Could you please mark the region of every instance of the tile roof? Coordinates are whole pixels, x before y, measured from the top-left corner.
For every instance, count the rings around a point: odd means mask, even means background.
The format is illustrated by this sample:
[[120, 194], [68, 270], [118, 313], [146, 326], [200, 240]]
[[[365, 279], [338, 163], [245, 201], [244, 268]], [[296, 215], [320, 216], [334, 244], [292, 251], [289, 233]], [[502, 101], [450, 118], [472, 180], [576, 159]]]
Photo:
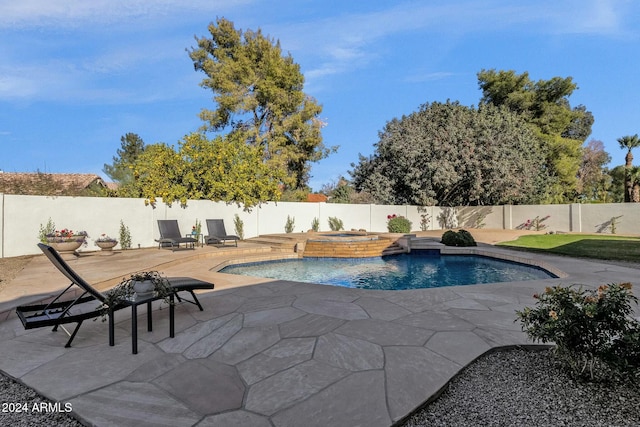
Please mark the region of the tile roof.
[[307, 202], [327, 202], [328, 199], [326, 195], [318, 193], [311, 193], [307, 195]]

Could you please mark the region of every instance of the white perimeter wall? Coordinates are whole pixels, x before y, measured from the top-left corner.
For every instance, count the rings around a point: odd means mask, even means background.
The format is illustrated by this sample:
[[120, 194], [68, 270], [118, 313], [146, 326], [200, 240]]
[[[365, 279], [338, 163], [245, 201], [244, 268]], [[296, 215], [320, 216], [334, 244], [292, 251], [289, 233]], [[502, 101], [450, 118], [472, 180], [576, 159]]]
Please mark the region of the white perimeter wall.
[[[0, 257], [10, 257], [39, 253], [37, 246], [39, 229], [51, 218], [57, 229], [68, 228], [76, 231], [85, 230], [89, 233], [88, 245], [80, 251], [98, 250], [92, 241], [104, 233], [118, 239], [121, 219], [130, 230], [133, 247], [153, 247], [158, 234], [157, 219], [177, 219], [182, 233], [189, 233], [196, 220], [202, 221], [203, 233], [207, 235], [205, 219], [223, 218], [228, 233], [235, 234], [233, 219], [237, 213], [243, 221], [245, 238], [266, 234], [283, 233], [288, 216], [294, 219], [294, 232], [310, 230], [314, 217], [319, 219], [321, 231], [329, 231], [328, 217], [337, 217], [343, 221], [345, 230], [358, 229], [386, 232], [387, 216], [395, 214], [407, 217], [412, 222], [414, 231], [420, 231], [421, 214], [429, 216], [428, 230], [444, 229], [438, 217], [452, 208], [426, 207], [426, 212], [420, 212], [417, 206], [352, 205], [347, 204], [270, 202], [246, 212], [235, 205], [201, 200], [190, 201], [185, 209], [176, 204], [170, 207], [160, 202], [154, 207], [145, 205], [143, 199], [6, 195], [0, 194]], [[543, 223], [545, 230], [592, 233], [611, 233], [610, 226], [611, 219], [616, 218], [616, 234], [640, 234], [640, 204], [617, 204], [517, 205], [454, 208], [457, 226], [471, 228], [516, 229], [537, 216], [541, 218], [549, 216]]]

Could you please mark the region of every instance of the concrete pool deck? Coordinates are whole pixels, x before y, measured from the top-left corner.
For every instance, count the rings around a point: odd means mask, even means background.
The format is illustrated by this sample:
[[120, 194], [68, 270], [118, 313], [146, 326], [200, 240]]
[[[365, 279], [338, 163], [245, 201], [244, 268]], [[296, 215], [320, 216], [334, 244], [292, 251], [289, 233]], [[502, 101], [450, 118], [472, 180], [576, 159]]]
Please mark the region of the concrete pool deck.
[[[433, 396], [464, 367], [491, 348], [531, 344], [515, 322], [515, 310], [534, 305], [532, 295], [548, 286], [575, 284], [591, 287], [614, 282], [639, 284], [637, 267], [527, 253], [536, 262], [554, 266], [568, 274], [563, 278], [406, 291], [371, 291], [230, 275], [208, 271], [232, 258], [266, 257], [256, 245], [241, 243], [238, 250], [207, 247], [186, 252], [150, 249], [122, 252], [112, 256], [86, 255], [69, 263], [85, 279], [106, 288], [134, 270], [156, 269], [169, 276], [190, 276], [216, 283], [215, 291], [200, 294], [204, 312], [187, 303], [176, 307], [176, 338], [168, 338], [168, 311], [166, 307], [154, 310], [154, 332], [138, 328], [139, 354], [131, 355], [131, 333], [127, 310], [117, 311], [116, 346], [108, 347], [107, 326], [100, 321], [85, 321], [71, 348], [65, 349], [66, 334], [45, 328], [26, 331], [12, 313], [15, 306], [42, 297], [66, 286], [65, 278], [42, 256], [38, 256], [0, 292], [0, 311], [8, 317], [0, 323], [0, 370], [52, 400], [71, 404], [75, 415], [88, 425], [111, 426], [169, 425], [174, 426], [389, 426], [405, 417]], [[524, 254], [483, 244], [483, 250], [520, 257]]]

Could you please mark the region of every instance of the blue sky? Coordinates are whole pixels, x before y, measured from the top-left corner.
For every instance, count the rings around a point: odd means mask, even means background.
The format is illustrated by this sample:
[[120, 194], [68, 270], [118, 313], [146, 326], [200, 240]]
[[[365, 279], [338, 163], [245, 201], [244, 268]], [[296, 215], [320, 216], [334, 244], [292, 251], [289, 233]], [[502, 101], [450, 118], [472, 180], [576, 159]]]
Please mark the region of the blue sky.
[[337, 153], [312, 166], [310, 185], [315, 190], [347, 173], [360, 154], [370, 156], [386, 121], [415, 111], [425, 102], [456, 100], [465, 105], [477, 105], [481, 96], [476, 75], [482, 69], [528, 71], [533, 80], [572, 76], [579, 87], [570, 98], [572, 107], [583, 103], [596, 119], [589, 139], [601, 139], [612, 158], [611, 166], [623, 164], [625, 152], [619, 148], [616, 138], [640, 133], [640, 2], [633, 0], [567, 0], [563, 1], [453, 0], [413, 1], [199, 0], [0, 0], [0, 169], [9, 172], [55, 172], [102, 173], [103, 163], [111, 163], [124, 133], [138, 133], [147, 144], [163, 142], [173, 145], [202, 124], [197, 114], [204, 108], [213, 108], [212, 94], [198, 85], [205, 75], [194, 71], [186, 50], [196, 44], [194, 38], [208, 35], [207, 26], [219, 16], [232, 21], [237, 29], [261, 29], [293, 56], [305, 75], [305, 91], [323, 105], [324, 141], [327, 146], [340, 146]]

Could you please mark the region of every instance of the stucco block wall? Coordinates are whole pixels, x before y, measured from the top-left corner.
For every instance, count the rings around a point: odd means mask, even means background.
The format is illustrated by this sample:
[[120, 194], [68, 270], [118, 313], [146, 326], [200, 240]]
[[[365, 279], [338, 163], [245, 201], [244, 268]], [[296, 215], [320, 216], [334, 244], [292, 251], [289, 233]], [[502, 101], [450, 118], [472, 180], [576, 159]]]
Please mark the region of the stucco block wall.
[[247, 211], [237, 205], [203, 200], [189, 201], [186, 208], [176, 204], [168, 206], [159, 201], [155, 206], [146, 206], [143, 199], [6, 195], [0, 194], [0, 257], [9, 257], [39, 253], [37, 246], [39, 229], [50, 217], [58, 229], [67, 228], [78, 231], [85, 230], [89, 233], [88, 245], [79, 251], [98, 250], [93, 241], [103, 233], [119, 238], [120, 220], [129, 228], [133, 247], [154, 247], [159, 236], [157, 219], [176, 219], [183, 234], [189, 233], [196, 220], [202, 221], [202, 234], [207, 234], [205, 219], [223, 218], [228, 233], [235, 234], [234, 219], [236, 213], [244, 222], [244, 237], [249, 238], [264, 234], [284, 233], [287, 215], [295, 220], [294, 232], [303, 232], [311, 229], [313, 219], [318, 218], [321, 231], [329, 231], [328, 217], [336, 217], [342, 220], [345, 230], [360, 229], [376, 232], [387, 232], [387, 216], [395, 214], [407, 217], [412, 223], [412, 231], [420, 231], [421, 214], [429, 217], [428, 230], [439, 230], [443, 228], [441, 218], [444, 213], [453, 212], [458, 227], [473, 228], [514, 229], [520, 227], [528, 220], [550, 216], [542, 223], [547, 231], [556, 231], [611, 234], [611, 222], [613, 217], [617, 234], [640, 235], [640, 204], [588, 204], [461, 207], [455, 208], [388, 205], [359, 205], [320, 203], [269, 202]]

